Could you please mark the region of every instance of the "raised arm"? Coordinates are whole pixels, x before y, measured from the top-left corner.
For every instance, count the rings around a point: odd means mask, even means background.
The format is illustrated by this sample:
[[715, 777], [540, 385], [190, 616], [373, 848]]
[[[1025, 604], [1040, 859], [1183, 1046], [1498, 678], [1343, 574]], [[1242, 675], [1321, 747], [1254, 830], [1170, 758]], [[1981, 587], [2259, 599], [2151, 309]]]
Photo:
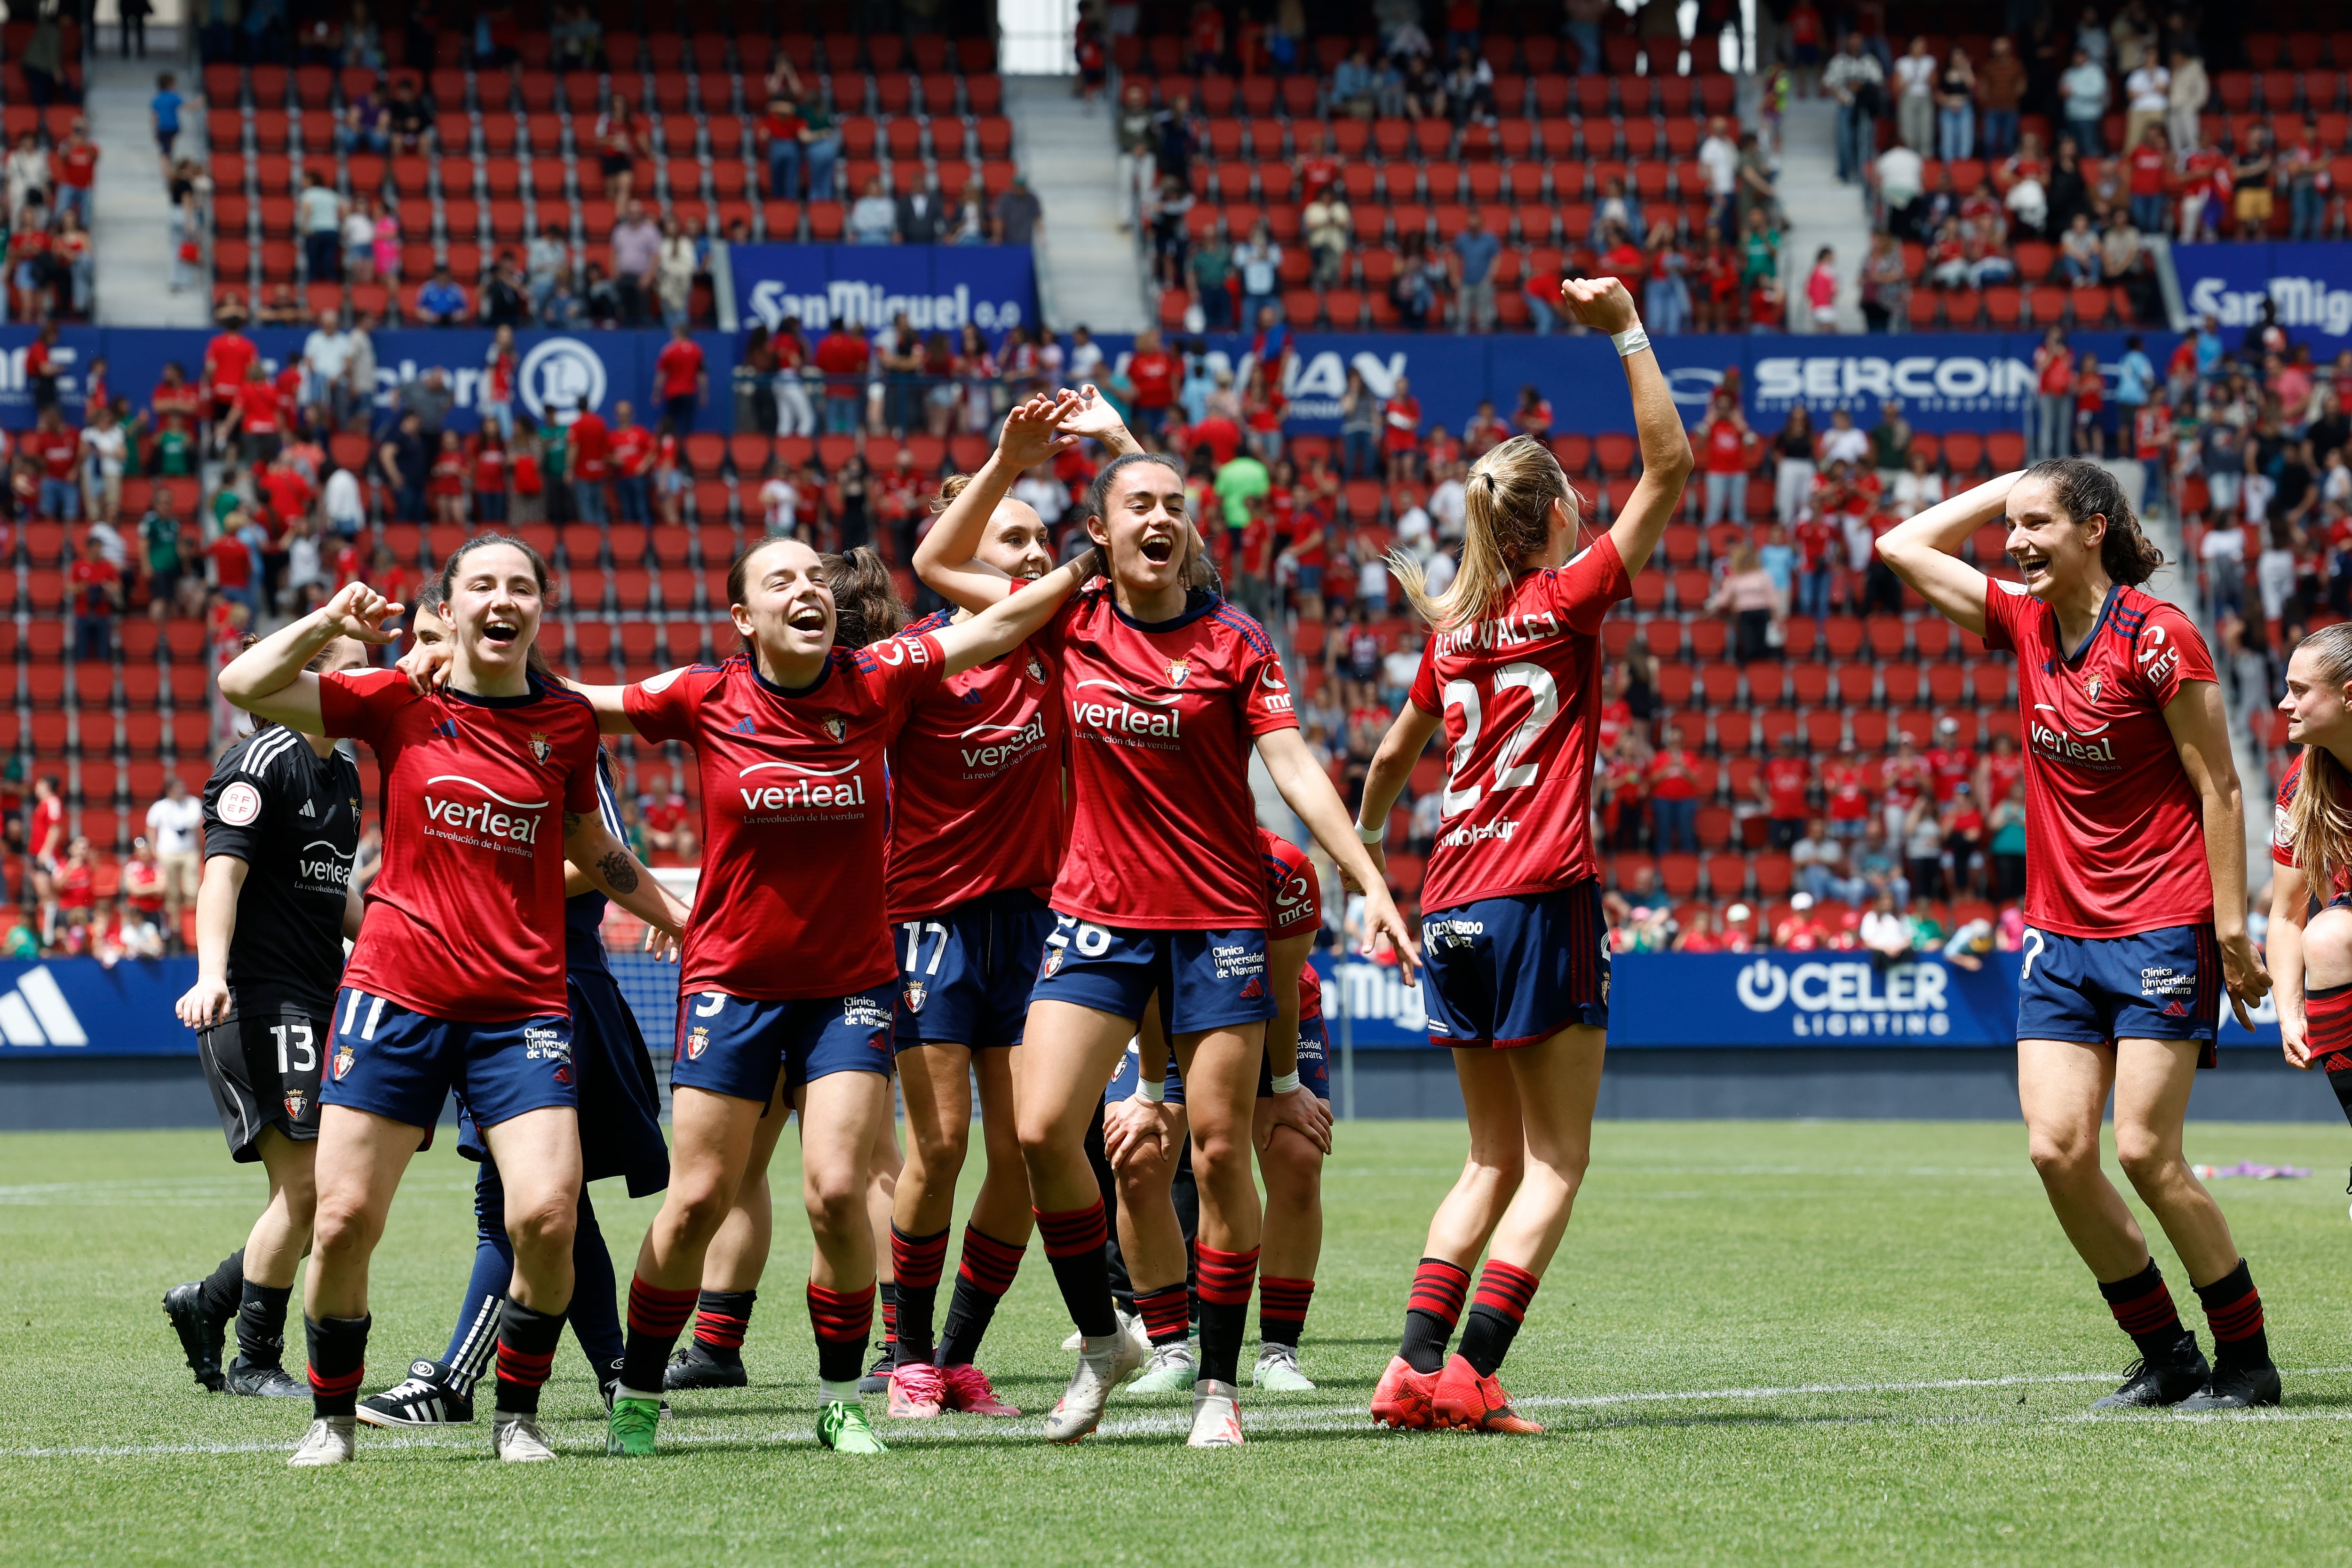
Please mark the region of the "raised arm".
[[[1685, 486], [1695, 464], [1689, 439], [1659, 363], [1644, 335], [1638, 349], [1621, 357], [1633, 403], [1644, 472], [1611, 528], [1610, 534], [1628, 576], [1639, 574], [1679, 507]], [[1586, 328], [1613, 336], [1639, 330], [1641, 324], [1632, 296], [1615, 277], [1594, 279], [1570, 278], [1561, 283], [1561, 302]]]
[[[625, 710], [625, 685], [587, 685], [557, 674], [556, 682], [589, 701], [597, 716], [601, 734], [636, 734], [635, 727]], [[446, 685], [451, 655], [447, 643], [417, 643], [397, 661], [395, 667], [407, 677], [413, 688], [422, 693], [435, 691]], [[574, 894], [584, 889], [572, 887], [569, 892]]]
[[1897, 526], [1876, 542], [1877, 552], [1899, 580], [1927, 599], [1930, 605], [1963, 630], [1981, 637], [1986, 630], [1985, 604], [1989, 580], [1983, 572], [1957, 558], [1957, 549], [1977, 528], [2003, 517], [2007, 495], [2022, 473], [2012, 471], [1926, 508]]
[[[1116, 455], [1139, 455], [1145, 450], [1125, 425], [1114, 405], [1091, 383], [1082, 383], [1076, 395], [1081, 400], [1077, 408], [1059, 424], [1063, 434], [1083, 435], [1100, 442]], [[1066, 400], [1074, 394], [1066, 387], [1058, 395]]]
[[1098, 550], [1091, 549], [1016, 592], [1010, 592], [968, 621], [950, 623], [934, 633], [945, 653], [947, 674], [954, 674], [997, 657], [1024, 643], [1051, 618], [1077, 586], [1102, 571]]
[[1387, 890], [1385, 881], [1358, 833], [1328, 775], [1318, 767], [1298, 729], [1272, 730], [1256, 737], [1255, 746], [1283, 799], [1367, 899], [1364, 951], [1370, 955], [1384, 938], [1393, 946], [1408, 985], [1416, 983], [1420, 952]]
[[2273, 984], [2245, 927], [2247, 896], [2242, 798], [2231, 747], [2227, 718], [2219, 685], [2210, 679], [2185, 683], [2162, 712], [2184, 769], [2200, 800], [2214, 909], [2214, 933], [2221, 950], [2224, 982], [2239, 1023], [2251, 1030], [2250, 1009], [2258, 1004]]
[[385, 600], [364, 584], [355, 582], [343, 587], [321, 608], [292, 622], [239, 654], [216, 677], [217, 689], [226, 700], [257, 717], [312, 735], [323, 732], [318, 676], [303, 667], [334, 639], [345, 636], [377, 646], [395, 642], [398, 634], [383, 630], [384, 622], [397, 615], [404, 606]]
[[1001, 570], [975, 559], [989, 519], [1023, 472], [1074, 446], [1081, 436], [1062, 430], [1062, 422], [1080, 409], [1083, 394], [1070, 393], [1060, 397], [1040, 394], [1013, 408], [1005, 418], [998, 446], [918, 544], [911, 562], [919, 578], [950, 601], [977, 613], [1010, 595], [1012, 579]]
[[2273, 984], [2273, 997], [2281, 1030], [2283, 1052], [2289, 1064], [2305, 1071], [2309, 1068], [2303, 943], [2310, 905], [2308, 880], [2299, 866], [2273, 864], [2272, 902], [2266, 948], [2267, 967]]

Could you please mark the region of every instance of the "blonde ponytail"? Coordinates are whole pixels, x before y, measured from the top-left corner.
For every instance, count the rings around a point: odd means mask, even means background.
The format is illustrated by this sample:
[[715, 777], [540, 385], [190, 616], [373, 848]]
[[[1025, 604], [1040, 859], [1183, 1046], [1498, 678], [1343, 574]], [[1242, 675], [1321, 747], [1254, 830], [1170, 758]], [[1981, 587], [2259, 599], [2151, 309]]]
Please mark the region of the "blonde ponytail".
[[[2288, 810], [2289, 830], [2297, 864], [2304, 870], [2312, 891], [2324, 902], [2332, 895], [2337, 878], [2352, 867], [2352, 772], [2322, 745], [2305, 745], [2296, 788]], [[2337, 623], [2308, 635], [2295, 651], [2309, 653], [2316, 665], [2316, 683], [2339, 688], [2352, 681], [2352, 623]]]
[[1549, 544], [1550, 503], [1564, 500], [1574, 523], [1580, 516], [1580, 503], [1552, 452], [1535, 437], [1520, 435], [1492, 448], [1475, 465], [1465, 481], [1463, 556], [1454, 580], [1443, 594], [1430, 596], [1422, 565], [1404, 550], [1392, 550], [1387, 558], [1389, 568], [1413, 610], [1436, 631], [1468, 624], [1493, 613], [1506, 601], [1515, 576]]

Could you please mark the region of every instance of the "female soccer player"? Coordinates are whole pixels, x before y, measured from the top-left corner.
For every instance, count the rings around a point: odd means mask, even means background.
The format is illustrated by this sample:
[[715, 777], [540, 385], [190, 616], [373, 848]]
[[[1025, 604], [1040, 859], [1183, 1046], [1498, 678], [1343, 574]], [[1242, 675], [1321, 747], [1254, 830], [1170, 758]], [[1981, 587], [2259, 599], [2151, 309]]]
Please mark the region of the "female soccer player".
[[[696, 1295], [706, 1248], [736, 1199], [758, 1128], [782, 1075], [802, 1116], [804, 1200], [818, 1247], [807, 1297], [819, 1346], [820, 1440], [840, 1452], [881, 1453], [856, 1398], [856, 1384], [874, 1312], [877, 1249], [865, 1206], [870, 1151], [890, 1112], [891, 1033], [899, 977], [877, 877], [886, 849], [886, 751], [911, 706], [940, 681], [1013, 650], [1052, 614], [1080, 578], [1068, 567], [973, 621], [853, 650], [837, 634], [836, 591], [824, 559], [799, 540], [773, 538], [751, 547], [731, 567], [728, 598], [746, 650], [718, 666], [677, 670], [635, 685], [587, 691], [606, 729], [693, 744], [702, 770], [705, 858], [698, 918], [686, 945], [673, 1091], [673, 1185], [644, 1243], [631, 1290], [624, 1386], [614, 1403], [607, 1451], [632, 1456], [652, 1452], [663, 1367]], [[877, 560], [859, 551], [862, 574], [887, 585]]]
[[[2214, 1065], [2219, 999], [2225, 988], [2242, 1021], [2271, 984], [2246, 930], [2243, 813], [2221, 699], [2206, 644], [2186, 614], [2139, 588], [2161, 563], [2111, 474], [2087, 460], [2055, 458], [1978, 486], [1914, 516], [1878, 541], [1882, 559], [1953, 623], [2016, 655], [2031, 841], [2018, 1020], [2020, 1094], [2033, 1160], [2059, 1220], [2140, 1356], [2102, 1407], [2239, 1408], [2280, 1402], [2280, 1380], [2268, 1354], [2259, 1296], [2220, 1209], [2184, 1160], [2181, 1139], [2196, 1070]], [[2212, 1366], [2183, 1325], [2137, 1222], [2098, 1166], [2102, 1112], [2112, 1089], [2118, 1161], [2186, 1266], [2216, 1340]], [[2003, 516], [2021, 582], [1990, 579], [1952, 554], [1976, 528]]]
[[[1185, 515], [1185, 475], [1166, 458], [1135, 454], [1114, 459], [1098, 473], [1082, 514], [1089, 537], [1108, 556], [1108, 581], [1090, 583], [1065, 607], [1044, 639], [1059, 654], [1074, 793], [1074, 822], [1051, 900], [1056, 921], [1032, 995], [1014, 1082], [1018, 1131], [1045, 1248], [1082, 1340], [1078, 1369], [1045, 1423], [1050, 1440], [1073, 1442], [1096, 1427], [1110, 1393], [1141, 1359], [1118, 1323], [1108, 1282], [1103, 1199], [1084, 1148], [1088, 1124], [1151, 996], [1158, 994], [1184, 1078], [1202, 1207], [1199, 1258], [1203, 1332], [1191, 1445], [1224, 1448], [1243, 1441], [1234, 1394], [1243, 1322], [1257, 1264], [1261, 1217], [1248, 1145], [1265, 1022], [1276, 1011], [1266, 975], [1265, 903], [1246, 767], [1253, 744], [1281, 793], [1327, 850], [1372, 886], [1367, 932], [1395, 946], [1410, 975], [1416, 961], [1409, 934], [1347, 823], [1344, 806], [1302, 740], [1279, 660], [1261, 626], [1212, 591], [1183, 585], [1196, 537]], [[1018, 475], [1052, 457], [1064, 440], [1020, 417], [1008, 419], [1000, 446], [915, 552], [918, 574], [950, 601], [976, 612], [1033, 597], [976, 556], [989, 519]], [[1083, 417], [1083, 395], [1062, 399], [1048, 425]]]
[[[1253, 1373], [1253, 1385], [1277, 1392], [1308, 1391], [1316, 1386], [1297, 1366], [1297, 1349], [1311, 1301], [1322, 1235], [1320, 1171], [1330, 1146], [1329, 1084], [1318, 976], [1307, 960], [1322, 917], [1315, 874], [1303, 850], [1261, 827], [1258, 831], [1266, 878], [1269, 975], [1278, 1010], [1268, 1025], [1251, 1133], [1266, 1193], [1259, 1289], [1262, 1351]], [[1108, 1094], [1104, 1149], [1118, 1173], [1120, 1250], [1139, 1314], [1153, 1346], [1151, 1360], [1129, 1388], [1139, 1395], [1192, 1387], [1197, 1364], [1189, 1344], [1186, 1214], [1197, 1224], [1197, 1193], [1178, 1203], [1171, 1189], [1190, 1176], [1181, 1160], [1186, 1136], [1181, 1071], [1173, 1068], [1155, 1001], [1139, 1028], [1132, 1073], [1124, 1065]], [[1149, 1288], [1134, 1282], [1146, 1279], [1168, 1282]]]
[[[1433, 597], [1410, 558], [1391, 558], [1407, 598], [1433, 629], [1409, 703], [1380, 746], [1363, 789], [1360, 832], [1376, 850], [1410, 770], [1442, 724], [1448, 742], [1443, 825], [1427, 868], [1423, 929], [1431, 984], [1425, 1004], [1433, 1043], [1451, 1046], [1470, 1127], [1465, 1169], [1434, 1216], [1409, 1300], [1403, 1342], [1372, 1396], [1371, 1414], [1393, 1426], [1519, 1432], [1540, 1430], [1515, 1414], [1495, 1375], [1566, 1228], [1586, 1166], [1605, 1042], [1609, 984], [1605, 924], [1589, 824], [1591, 785], [1601, 713], [1601, 620], [1643, 566], [1676, 508], [1694, 459], [1680, 418], [1628, 293], [1614, 279], [1565, 281], [1562, 304], [1589, 328], [1612, 335], [1624, 365], [1641, 444], [1643, 474], [1608, 532], [1580, 551], [1580, 504], [1548, 448], [1523, 435], [1489, 450], [1466, 479], [1465, 541], [1459, 576]], [[1492, 1247], [1457, 1354], [1445, 1355], [1473, 1266]]]
[[650, 925], [677, 932], [685, 911], [635, 869], [596, 810], [594, 717], [586, 704], [533, 676], [527, 664], [544, 604], [546, 567], [522, 542], [490, 535], [454, 550], [440, 574], [453, 653], [447, 691], [420, 694], [395, 670], [309, 674], [301, 666], [336, 636], [388, 643], [383, 622], [400, 610], [361, 583], [345, 586], [323, 607], [247, 650], [216, 677], [219, 692], [234, 705], [294, 729], [367, 739], [380, 758], [385, 827], [383, 867], [366, 891], [367, 910], [338, 1000], [317, 1157], [318, 1204], [305, 1308], [315, 1419], [291, 1462], [302, 1467], [348, 1462], [368, 1331], [368, 1262], [401, 1176], [454, 1087], [464, 1098], [505, 1178], [516, 1268], [500, 1331], [493, 1447], [501, 1460], [551, 1458], [536, 1424], [536, 1405], [573, 1285], [571, 1250], [582, 1169], [563, 966], [562, 865], [569, 859], [602, 891]]
[[[897, 1348], [887, 1413], [900, 1419], [935, 1416], [949, 1409], [1010, 1417], [1020, 1413], [998, 1398], [975, 1356], [999, 1301], [1011, 1286], [1032, 1228], [1030, 1200], [1014, 1127], [1012, 1060], [1024, 1030], [1029, 991], [1055, 921], [1047, 901], [1060, 862], [1063, 720], [1053, 654], [1034, 641], [937, 685], [914, 703], [890, 752], [893, 795], [887, 899], [901, 966], [896, 1059], [908, 1113], [910, 1155], [898, 1183], [889, 1239], [897, 1285]], [[1006, 497], [990, 517], [977, 558], [1013, 581], [1034, 585], [1055, 566], [1050, 535], [1034, 507]], [[969, 1217], [944, 1340], [932, 1343], [936, 1295], [972, 1119], [973, 1079], [977, 1077], [987, 1168]], [[970, 611], [942, 611], [908, 628], [915, 635], [971, 621]], [[943, 513], [971, 481], [961, 475], [947, 480], [931, 509]]]
[[[625, 1176], [631, 1198], [661, 1190], [667, 1179], [667, 1150], [660, 1128], [658, 1083], [636, 1022], [611, 972], [601, 929], [608, 903], [577, 867], [566, 865], [564, 916], [566, 987], [572, 1021], [572, 1058], [577, 1070], [583, 1181]], [[479, 1163], [475, 1202], [478, 1233], [473, 1270], [444, 1358], [414, 1361], [402, 1382], [359, 1403], [355, 1415], [363, 1425], [402, 1427], [469, 1423], [474, 1419], [473, 1391], [488, 1366], [513, 1270], [514, 1250], [505, 1225], [505, 1186], [468, 1111], [460, 1116], [458, 1152]], [[567, 1319], [608, 1403], [617, 1384], [623, 1343], [611, 1257], [583, 1186], [572, 1251], [576, 1285]], [[419, 591], [412, 634], [420, 649], [447, 646], [437, 580]], [[608, 756], [600, 748], [595, 763], [599, 810], [608, 832], [623, 836]], [[532, 669], [544, 679], [549, 674], [533, 650]]]
[[2271, 852], [2273, 862], [2273, 900], [2267, 952], [2286, 1060], [2299, 1069], [2322, 1068], [2348, 1118], [2352, 1120], [2352, 624], [2326, 627], [2305, 639], [2290, 658], [2280, 709], [2288, 716], [2288, 740], [2305, 748], [2284, 778], [2276, 800]]
[[[206, 862], [197, 900], [198, 978], [175, 1007], [182, 1022], [199, 1030], [199, 1054], [235, 1160], [264, 1165], [270, 1196], [244, 1246], [205, 1280], [175, 1286], [163, 1300], [197, 1382], [208, 1389], [243, 1395], [299, 1396], [303, 1389], [282, 1367], [284, 1322], [297, 1266], [310, 1244], [322, 1052], [343, 963], [342, 940], [359, 930], [360, 902], [350, 880], [361, 825], [357, 771], [326, 737], [265, 725], [223, 754], [204, 793]], [[358, 642], [337, 638], [309, 661], [316, 672], [363, 668], [368, 651]], [[229, 1320], [236, 1322], [239, 1355], [224, 1373], [221, 1355]]]

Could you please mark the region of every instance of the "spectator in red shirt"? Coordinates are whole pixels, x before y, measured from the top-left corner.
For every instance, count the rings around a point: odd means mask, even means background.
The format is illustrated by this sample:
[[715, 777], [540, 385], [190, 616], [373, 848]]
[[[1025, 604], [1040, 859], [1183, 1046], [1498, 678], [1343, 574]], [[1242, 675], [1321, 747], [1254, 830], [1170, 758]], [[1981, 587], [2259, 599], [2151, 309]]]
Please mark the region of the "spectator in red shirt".
[[1824, 763], [1822, 771], [1831, 835], [1840, 841], [1858, 841], [1868, 835], [1872, 807], [1870, 768], [1857, 755], [1852, 739], [1840, 742], [1838, 754]]
[[58, 214], [72, 211], [86, 230], [90, 223], [92, 193], [100, 150], [88, 140], [86, 120], [77, 117], [67, 139], [53, 150], [50, 160], [55, 185], [55, 209]]
[[829, 434], [854, 434], [858, 429], [864, 395], [863, 382], [870, 351], [866, 341], [837, 319], [821, 339], [814, 352], [814, 361], [825, 378], [825, 428]]
[[273, 535], [282, 534], [290, 525], [310, 516], [318, 496], [306, 476], [281, 454], [274, 458], [256, 481], [265, 502], [264, 524]]
[[1811, 781], [1811, 769], [1798, 747], [1798, 736], [1784, 733], [1776, 750], [1759, 771], [1756, 783], [1757, 799], [1766, 806], [1768, 838], [1773, 850], [1787, 850], [1804, 831], [1809, 810], [1807, 798]]
[[1133, 422], [1138, 432], [1159, 440], [1173, 404], [1181, 371], [1176, 357], [1166, 351], [1157, 330], [1148, 329], [1139, 334], [1124, 373], [1126, 395], [1133, 409]]
[[1975, 751], [1959, 741], [1958, 719], [1946, 716], [1937, 723], [1937, 745], [1928, 750], [1926, 759], [1935, 796], [1939, 804], [1950, 800], [1958, 789], [1969, 783], [1976, 770], [1978, 759]]
[[634, 421], [633, 404], [625, 401], [615, 403], [614, 425], [609, 436], [615, 502], [622, 521], [641, 524], [651, 523], [649, 480], [656, 444], [653, 433]]
[[1705, 525], [1710, 527], [1727, 518], [1744, 527], [1748, 521], [1746, 500], [1747, 479], [1754, 465], [1757, 443], [1735, 399], [1719, 395], [1713, 401], [1708, 416], [1698, 432], [1705, 455]]
[[204, 552], [213, 572], [213, 586], [224, 601], [245, 607], [250, 619], [257, 613], [258, 601], [254, 583], [256, 566], [252, 550], [232, 526], [243, 514], [235, 512], [225, 521]]
[[604, 419], [583, 402], [570, 429], [569, 441], [573, 497], [579, 520], [601, 527], [610, 524], [604, 486], [611, 476], [611, 435]]
[[241, 462], [249, 467], [266, 464], [276, 456], [282, 444], [279, 393], [257, 358], [247, 362], [242, 383], [237, 387], [225, 423], [220, 426], [220, 439], [224, 447], [233, 434], [240, 438]]
[[1696, 852], [1695, 828], [1699, 760], [1695, 753], [1683, 747], [1680, 727], [1670, 727], [1665, 732], [1664, 744], [1652, 759], [1649, 769], [1649, 788], [1657, 849], [1660, 852]]
[[671, 340], [659, 351], [656, 366], [657, 392], [673, 429], [682, 434], [692, 429], [698, 408], [708, 401], [709, 379], [703, 350], [692, 340], [687, 326], [682, 321], [671, 327]]
[[121, 607], [122, 585], [120, 572], [100, 555], [94, 546], [85, 545], [71, 559], [67, 575], [74, 612], [74, 657], [79, 661], [105, 663], [113, 657], [113, 622]]
[[435, 522], [464, 526], [468, 520], [467, 465], [459, 435], [456, 431], [445, 429], [433, 462], [427, 488]]
[[23, 438], [22, 448], [41, 463], [37, 516], [68, 522], [79, 519], [81, 496], [78, 477], [78, 460], [81, 444], [77, 434], [64, 425], [61, 411], [53, 404], [40, 411], [35, 429]]
[[1383, 444], [1387, 469], [1386, 477], [1391, 484], [1418, 478], [1421, 409], [1417, 400], [1412, 396], [1408, 378], [1400, 375], [1382, 408], [1384, 431]]
[[504, 523], [507, 519], [508, 465], [505, 447], [495, 426], [486, 424], [479, 434], [474, 457], [473, 490], [475, 517], [482, 523]]

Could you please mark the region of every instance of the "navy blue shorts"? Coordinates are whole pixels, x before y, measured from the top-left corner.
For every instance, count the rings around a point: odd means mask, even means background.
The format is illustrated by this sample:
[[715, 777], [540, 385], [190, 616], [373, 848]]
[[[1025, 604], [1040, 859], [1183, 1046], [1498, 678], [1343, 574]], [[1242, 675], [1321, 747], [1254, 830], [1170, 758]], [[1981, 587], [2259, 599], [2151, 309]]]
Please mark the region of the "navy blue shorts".
[[345, 1106], [431, 1131], [453, 1090], [483, 1128], [530, 1112], [551, 1107], [578, 1108], [570, 1018], [557, 1013], [482, 1024], [436, 1019], [349, 987], [338, 995], [334, 1034], [320, 1095], [322, 1104]]
[[1424, 915], [1422, 936], [1423, 965], [1421, 987], [1431, 1043], [1440, 1046], [1511, 1048], [1537, 1043], [1573, 1025], [1606, 1029], [1611, 971], [1606, 924], [1597, 878], [1548, 893], [1486, 899]]
[[1024, 1038], [1027, 1006], [1047, 938], [1056, 921], [1045, 902], [1024, 889], [978, 898], [929, 919], [902, 923], [897, 931], [901, 974], [895, 1042], [898, 1051], [927, 1042], [952, 1042], [976, 1050], [1019, 1045]]
[[[1328, 1104], [1331, 1100], [1328, 1056], [1328, 1039], [1322, 1019], [1301, 1019], [1297, 1048], [1297, 1069], [1302, 1084]], [[1129, 1050], [1105, 1092], [1106, 1104], [1132, 1097], [1136, 1092], [1139, 1076], [1139, 1049], [1132, 1041]], [[1183, 1081], [1171, 1051], [1164, 1074], [1164, 1098], [1168, 1103], [1181, 1105], [1186, 1102]], [[1270, 1055], [1262, 1055], [1256, 1097], [1270, 1098], [1274, 1092]]]
[[1056, 913], [1055, 929], [1047, 937], [1031, 998], [1084, 1006], [1133, 1021], [1140, 1019], [1150, 998], [1160, 996], [1163, 1025], [1171, 1036], [1271, 1019], [1276, 1009], [1265, 978], [1266, 944], [1263, 926], [1227, 930], [1153, 930], [1104, 926]]
[[[608, 969], [574, 963], [568, 968], [567, 988], [573, 1025], [572, 1039], [584, 1179], [593, 1181], [625, 1176], [631, 1197], [644, 1197], [667, 1187], [669, 1172], [667, 1145], [659, 1124], [660, 1094], [651, 1059], [633, 1012]], [[469, 1106], [461, 1104], [457, 1152], [466, 1158], [482, 1162], [488, 1156]]]
[[2218, 944], [2210, 922], [2108, 938], [2084, 938], [2048, 933], [2028, 926], [2023, 935], [2017, 1020], [2017, 1038], [2105, 1044], [2122, 1039], [2192, 1040], [2204, 1043], [2200, 1066], [2214, 1067], [2218, 1017], [2224, 988]]
[[887, 1075], [891, 1072], [893, 1010], [899, 987], [895, 980], [842, 997], [775, 1000], [738, 998], [717, 990], [681, 995], [672, 1082], [766, 1104], [774, 1096], [779, 1072], [792, 1087], [841, 1071], [860, 1071]]

